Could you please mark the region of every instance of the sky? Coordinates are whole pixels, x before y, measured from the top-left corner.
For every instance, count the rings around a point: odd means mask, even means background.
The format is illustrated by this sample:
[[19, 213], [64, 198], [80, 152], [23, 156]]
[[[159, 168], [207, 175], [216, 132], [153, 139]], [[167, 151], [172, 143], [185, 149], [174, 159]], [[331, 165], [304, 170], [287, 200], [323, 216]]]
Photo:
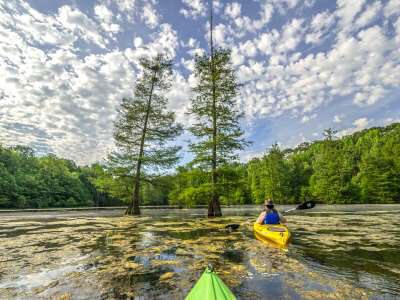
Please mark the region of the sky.
[[[162, 51], [173, 59], [173, 85], [168, 93], [169, 109], [174, 110], [178, 121], [189, 127], [191, 119], [186, 116], [196, 79], [193, 74], [194, 56], [208, 50], [208, 0], [60, 0], [44, 1], [0, 0], [0, 144], [9, 146], [18, 144], [30, 146], [40, 154], [53, 153], [60, 157], [71, 159], [82, 165], [100, 161], [113, 149], [113, 121], [122, 98], [132, 96], [139, 73], [138, 60], [141, 56], [151, 56]], [[300, 143], [320, 139], [325, 128], [333, 128], [342, 136], [363, 129], [400, 121], [400, 0], [369, 1], [365, 0], [250, 0], [234, 1], [214, 0], [214, 41], [217, 46], [231, 49], [232, 63], [238, 79], [243, 85], [237, 98], [238, 108], [245, 113], [241, 123], [247, 139], [254, 143], [239, 154], [242, 161], [261, 155], [276, 141], [281, 147], [294, 147]], [[183, 147], [183, 163], [191, 158], [186, 152], [186, 142], [191, 136], [187, 132], [176, 141]]]

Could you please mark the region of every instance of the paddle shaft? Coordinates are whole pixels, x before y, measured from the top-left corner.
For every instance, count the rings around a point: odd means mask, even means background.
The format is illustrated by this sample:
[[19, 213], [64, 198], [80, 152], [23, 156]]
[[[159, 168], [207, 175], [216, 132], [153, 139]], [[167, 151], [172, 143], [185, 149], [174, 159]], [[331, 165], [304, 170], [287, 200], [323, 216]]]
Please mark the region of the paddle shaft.
[[296, 208], [293, 208], [285, 211], [282, 213], [287, 213], [294, 210], [297, 210], [297, 206]]
[[[301, 210], [310, 209], [314, 207], [315, 207], [316, 203], [313, 201], [307, 201], [303, 203], [294, 208], [288, 210], [283, 212], [283, 213], [287, 213], [291, 211], [297, 210]], [[225, 228], [229, 228], [229, 229], [233, 230], [237, 229], [240, 225], [241, 224], [228, 224], [230, 225], [226, 225]]]

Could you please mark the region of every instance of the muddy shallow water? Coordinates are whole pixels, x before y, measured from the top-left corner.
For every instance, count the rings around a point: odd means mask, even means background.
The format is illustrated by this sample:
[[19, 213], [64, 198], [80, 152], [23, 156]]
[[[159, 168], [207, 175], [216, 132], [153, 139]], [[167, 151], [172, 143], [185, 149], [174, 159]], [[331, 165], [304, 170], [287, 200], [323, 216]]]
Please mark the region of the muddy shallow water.
[[[183, 299], [208, 264], [212, 264], [217, 273], [239, 299], [400, 299], [400, 206], [377, 206], [360, 208], [355, 206], [339, 207], [326, 207], [288, 215], [289, 227], [293, 234], [293, 241], [288, 249], [277, 249], [255, 240], [251, 224], [259, 213], [256, 208], [244, 209], [224, 209], [224, 217], [211, 219], [204, 218], [205, 210], [159, 210], [145, 211], [142, 217], [121, 217], [122, 211], [94, 212], [9, 213], [0, 215], [0, 299]], [[239, 230], [231, 232], [225, 229], [226, 224], [241, 223]]]

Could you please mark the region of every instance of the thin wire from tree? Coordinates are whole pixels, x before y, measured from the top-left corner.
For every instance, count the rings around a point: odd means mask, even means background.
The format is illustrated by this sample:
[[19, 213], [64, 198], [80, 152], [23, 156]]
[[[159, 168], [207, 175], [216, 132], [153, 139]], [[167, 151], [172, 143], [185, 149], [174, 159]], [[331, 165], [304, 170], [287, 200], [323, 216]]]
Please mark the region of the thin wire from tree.
[[213, 110], [212, 108], [213, 114], [213, 147], [212, 151], [213, 155], [212, 162], [212, 200], [213, 201], [209, 202], [208, 213], [209, 216], [221, 216], [222, 214], [219, 201], [218, 196], [216, 192], [217, 176], [217, 151], [216, 147], [217, 145], [216, 141], [217, 135], [217, 126], [216, 121], [217, 123], [216, 108], [216, 82], [215, 73], [214, 58], [213, 35], [213, 0], [211, 0], [210, 7], [210, 43], [211, 61], [210, 59], [211, 67], [212, 88]]
[[199, 139], [196, 142], [189, 145], [190, 150], [196, 155], [192, 163], [200, 165], [211, 173], [210, 201], [208, 203], [208, 216], [222, 216], [219, 200], [218, 169], [219, 165], [235, 160], [237, 156], [234, 152], [242, 149], [248, 143], [241, 136], [244, 134], [240, 128], [239, 119], [243, 116], [237, 109], [235, 98], [236, 98], [240, 86], [237, 82], [236, 76], [230, 61], [230, 51], [222, 49], [214, 49], [212, 33], [213, 31], [213, 10], [211, 1], [210, 6], [210, 55], [206, 55], [197, 56], [195, 60], [195, 76], [198, 82], [193, 91], [195, 95], [192, 99], [189, 113], [195, 116], [196, 120], [190, 128], [191, 133]]

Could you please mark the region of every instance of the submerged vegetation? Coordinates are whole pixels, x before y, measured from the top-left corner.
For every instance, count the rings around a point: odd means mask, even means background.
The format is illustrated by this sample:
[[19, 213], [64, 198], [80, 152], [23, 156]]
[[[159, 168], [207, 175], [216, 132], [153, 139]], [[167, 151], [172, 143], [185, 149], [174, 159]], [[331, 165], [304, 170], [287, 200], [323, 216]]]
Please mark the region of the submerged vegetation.
[[[274, 144], [264, 156], [253, 159], [246, 163], [222, 163], [218, 170], [219, 180], [217, 186], [220, 202], [225, 205], [260, 204], [266, 196], [279, 203], [297, 203], [307, 199], [314, 199], [321, 203], [335, 204], [346, 203], [400, 203], [400, 123], [395, 123], [385, 127], [368, 129], [337, 139], [332, 135], [327, 135], [325, 139], [302, 144], [293, 149], [281, 149]], [[93, 206], [108, 206], [125, 204], [131, 201], [133, 176], [127, 174], [116, 176], [115, 169], [107, 165], [94, 164], [90, 166], [80, 167], [70, 160], [58, 158], [54, 155], [37, 157], [31, 148], [22, 146], [0, 148], [0, 208], [31, 208]], [[190, 163], [184, 166], [180, 166], [173, 172], [167, 175], [154, 178], [151, 182], [145, 180], [139, 189], [143, 205], [178, 205], [184, 207], [190, 207], [196, 205], [207, 205], [207, 201], [210, 197], [210, 174], [206, 168]]]
[[263, 299], [267, 293], [274, 299], [397, 299], [400, 294], [400, 258], [398, 254], [400, 231], [398, 214], [387, 211], [379, 215], [380, 222], [376, 222], [376, 211], [348, 212], [343, 211], [290, 215], [291, 228], [296, 234], [292, 247], [286, 251], [274, 248], [254, 240], [253, 234], [244, 228], [231, 232], [225, 229], [226, 224], [252, 221], [257, 209], [250, 210], [245, 216], [240, 214], [241, 210], [230, 210], [235, 213], [216, 219], [197, 218], [190, 212], [163, 210], [162, 214], [153, 210], [147, 210], [144, 215], [133, 218], [107, 211], [88, 217], [81, 213], [71, 212], [58, 217], [42, 215], [40, 219], [32, 219], [31, 214], [17, 214], [0, 218], [0, 267], [1, 271], [0, 290], [0, 299], [66, 299], [184, 299], [208, 264], [212, 264], [218, 275], [239, 299]]

